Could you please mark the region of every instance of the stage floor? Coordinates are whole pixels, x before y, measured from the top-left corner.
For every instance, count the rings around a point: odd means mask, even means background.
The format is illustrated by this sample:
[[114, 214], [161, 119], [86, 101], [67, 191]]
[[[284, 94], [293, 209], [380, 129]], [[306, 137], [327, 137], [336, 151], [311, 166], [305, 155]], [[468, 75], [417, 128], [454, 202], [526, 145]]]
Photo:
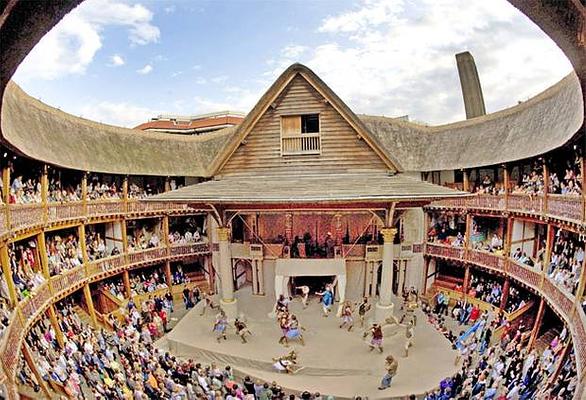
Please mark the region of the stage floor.
[[[299, 300], [295, 300], [290, 307], [304, 328], [305, 346], [293, 341], [288, 349], [279, 344], [280, 330], [275, 320], [268, 317], [274, 303], [274, 296], [253, 296], [249, 287], [237, 292], [240, 313], [244, 313], [253, 336], [248, 336], [248, 344], [243, 344], [232, 326], [228, 331], [228, 340], [218, 343], [212, 329], [216, 311], [208, 311], [205, 316], [200, 316], [200, 308], [196, 307], [186, 314], [170, 333], [158, 342], [159, 346], [181, 357], [191, 358], [203, 362], [213, 362], [222, 367], [229, 365], [241, 375], [245, 375], [271, 382], [276, 381], [284, 388], [294, 391], [308, 390], [341, 398], [352, 398], [356, 395], [367, 396], [371, 398], [390, 398], [422, 393], [436, 387], [442, 379], [456, 372], [454, 364], [456, 352], [451, 349], [451, 344], [427, 322], [423, 313], [417, 311], [418, 321], [415, 333], [415, 341], [408, 358], [403, 358], [404, 329], [386, 332], [384, 340], [384, 353], [368, 352], [368, 346], [362, 337], [363, 330], [357, 323], [352, 332], [339, 328], [340, 319], [333, 315], [323, 318], [317, 298], [313, 298], [308, 308], [304, 310]], [[281, 374], [274, 372], [272, 358], [285, 354], [294, 347], [297, 352], [299, 365], [305, 368], [296, 375]], [[399, 360], [399, 367], [391, 388], [383, 391], [376, 390], [384, 373], [384, 357], [391, 353]], [[395, 302], [395, 311], [400, 308]]]

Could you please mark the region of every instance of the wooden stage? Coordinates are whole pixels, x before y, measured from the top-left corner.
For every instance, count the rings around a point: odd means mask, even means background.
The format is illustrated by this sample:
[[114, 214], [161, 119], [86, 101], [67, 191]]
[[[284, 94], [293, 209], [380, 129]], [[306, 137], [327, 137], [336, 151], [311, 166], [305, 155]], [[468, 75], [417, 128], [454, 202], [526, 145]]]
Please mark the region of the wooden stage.
[[[231, 326], [228, 331], [228, 340], [217, 343], [212, 327], [216, 312], [208, 312], [202, 318], [199, 307], [188, 312], [169, 334], [156, 344], [180, 357], [190, 358], [203, 363], [215, 362], [221, 368], [229, 364], [240, 375], [247, 375], [270, 382], [275, 381], [288, 390], [296, 392], [305, 390], [350, 399], [357, 395], [373, 398], [393, 398], [413, 394], [420, 394], [437, 386], [442, 379], [455, 373], [454, 360], [457, 353], [451, 349], [450, 343], [429, 324], [422, 313], [418, 311], [418, 322], [415, 333], [415, 343], [408, 358], [403, 357], [404, 329], [385, 331], [384, 353], [369, 352], [358, 323], [350, 333], [338, 328], [340, 321], [334, 314], [327, 318], [321, 317], [321, 308], [315, 297], [304, 311], [299, 300], [294, 301], [291, 308], [305, 328], [305, 346], [295, 343], [288, 348], [278, 344], [280, 330], [276, 322], [268, 316], [274, 302], [274, 296], [252, 296], [250, 288], [246, 287], [237, 292], [240, 313], [244, 313], [253, 336], [247, 338], [249, 343], [243, 345]], [[293, 347], [298, 353], [299, 365], [305, 368], [296, 375], [277, 374], [272, 367], [272, 357], [283, 355]], [[399, 359], [399, 369], [391, 388], [380, 392], [377, 388], [384, 371], [384, 359], [387, 354], [394, 354]], [[399, 310], [399, 303], [394, 308]]]

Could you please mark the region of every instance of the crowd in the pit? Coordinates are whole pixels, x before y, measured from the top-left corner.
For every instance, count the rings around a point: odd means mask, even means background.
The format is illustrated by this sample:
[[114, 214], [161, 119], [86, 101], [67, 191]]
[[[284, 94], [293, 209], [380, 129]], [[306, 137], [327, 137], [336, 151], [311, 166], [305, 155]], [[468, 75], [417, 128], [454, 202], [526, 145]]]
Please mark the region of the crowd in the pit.
[[[41, 270], [40, 264], [38, 260], [37, 249], [37, 243], [33, 240], [25, 242], [21, 242], [15, 245], [13, 244], [9, 245], [8, 250], [13, 282], [15, 287], [17, 296], [21, 300], [27, 297], [31, 296], [32, 291], [41, 285], [45, 282], [45, 278]], [[3, 296], [9, 299], [8, 288], [3, 287]]]
[[83, 263], [83, 257], [81, 249], [78, 243], [78, 238], [73, 234], [63, 235], [56, 235], [46, 238], [46, 246], [49, 272], [51, 276], [60, 274], [66, 271], [82, 265]]
[[[457, 302], [448, 314], [448, 307], [443, 305], [443, 299], [439, 298], [440, 305], [423, 305], [423, 311], [428, 315], [428, 321], [452, 343], [454, 349], [458, 350], [456, 363], [460, 368], [455, 374], [442, 380], [436, 390], [425, 393], [423, 400], [518, 400], [545, 399], [572, 400], [578, 381], [574, 351], [570, 351], [565, 360], [561, 358], [564, 348], [569, 342], [566, 328], [550, 342], [548, 346], [542, 353], [535, 348], [528, 350], [526, 344], [531, 327], [524, 326], [522, 321], [518, 327], [514, 327], [503, 319], [501, 315], [488, 312], [480, 313], [477, 309], [472, 319], [461, 303]], [[447, 327], [457, 322], [462, 323], [462, 314], [471, 326], [456, 333]], [[503, 326], [504, 332], [499, 340], [493, 340], [494, 331]], [[552, 378], [559, 365], [560, 369], [556, 379]], [[444, 310], [449, 316], [444, 316]]]
[[[76, 399], [92, 398], [114, 400], [156, 400], [160, 399], [187, 400], [205, 399], [214, 400], [228, 399], [253, 400], [292, 399], [297, 397], [287, 395], [275, 382], [271, 384], [252, 380], [249, 376], [237, 380], [231, 367], [219, 368], [216, 364], [204, 365], [191, 359], [186, 360], [180, 359], [154, 346], [153, 342], [167, 332], [167, 322], [171, 309], [172, 297], [156, 297], [136, 306], [131, 300], [125, 310], [123, 320], [109, 318], [113, 331], [102, 329], [96, 330], [83, 323], [69, 304], [58, 307], [60, 328], [64, 335], [64, 346], [60, 349], [55, 331], [46, 320], [39, 322], [30, 332], [26, 340], [33, 352], [37, 367], [44, 380], [52, 381], [63, 388], [69, 398]], [[39, 392], [39, 384], [31, 372], [23, 364], [18, 376], [22, 383], [32, 386]], [[304, 392], [300, 398], [305, 400], [323, 400], [321, 395]], [[332, 400], [331, 396], [324, 396], [323, 399]]]
[[550, 279], [558, 286], [575, 295], [580, 279], [584, 257], [584, 241], [581, 236], [565, 230], [558, 229], [556, 233], [549, 266], [547, 272]]
[[134, 296], [153, 292], [160, 289], [164, 289], [168, 288], [165, 275], [161, 269], [162, 268], [155, 268], [148, 271], [141, 270], [131, 275], [130, 280], [131, 295]]

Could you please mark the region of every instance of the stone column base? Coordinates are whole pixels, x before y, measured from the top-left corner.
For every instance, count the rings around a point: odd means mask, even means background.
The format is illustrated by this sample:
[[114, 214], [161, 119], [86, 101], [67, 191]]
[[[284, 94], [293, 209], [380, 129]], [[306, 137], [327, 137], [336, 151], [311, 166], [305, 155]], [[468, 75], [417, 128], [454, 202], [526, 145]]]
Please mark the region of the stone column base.
[[394, 308], [394, 304], [387, 305], [383, 305], [378, 302], [377, 302], [375, 306], [374, 319], [373, 323], [383, 323], [385, 319], [390, 318], [393, 314]]
[[237, 299], [234, 299], [229, 301], [225, 301], [221, 299], [220, 301], [220, 305], [221, 309], [225, 312], [229, 322], [233, 322], [238, 316], [238, 304]]

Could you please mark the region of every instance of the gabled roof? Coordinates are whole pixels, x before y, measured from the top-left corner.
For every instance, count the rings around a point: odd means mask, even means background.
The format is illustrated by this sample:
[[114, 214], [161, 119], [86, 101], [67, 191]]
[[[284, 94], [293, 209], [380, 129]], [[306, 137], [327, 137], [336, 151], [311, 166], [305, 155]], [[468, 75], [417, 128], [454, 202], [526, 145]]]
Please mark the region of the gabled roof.
[[349, 124], [357, 133], [373, 150], [391, 170], [398, 172], [403, 170], [401, 165], [389, 152], [385, 150], [357, 116], [311, 69], [296, 62], [284, 71], [265, 93], [240, 125], [232, 138], [215, 159], [210, 169], [214, 175], [218, 174], [223, 167], [264, 114], [292, 80], [298, 75], [302, 76]]

